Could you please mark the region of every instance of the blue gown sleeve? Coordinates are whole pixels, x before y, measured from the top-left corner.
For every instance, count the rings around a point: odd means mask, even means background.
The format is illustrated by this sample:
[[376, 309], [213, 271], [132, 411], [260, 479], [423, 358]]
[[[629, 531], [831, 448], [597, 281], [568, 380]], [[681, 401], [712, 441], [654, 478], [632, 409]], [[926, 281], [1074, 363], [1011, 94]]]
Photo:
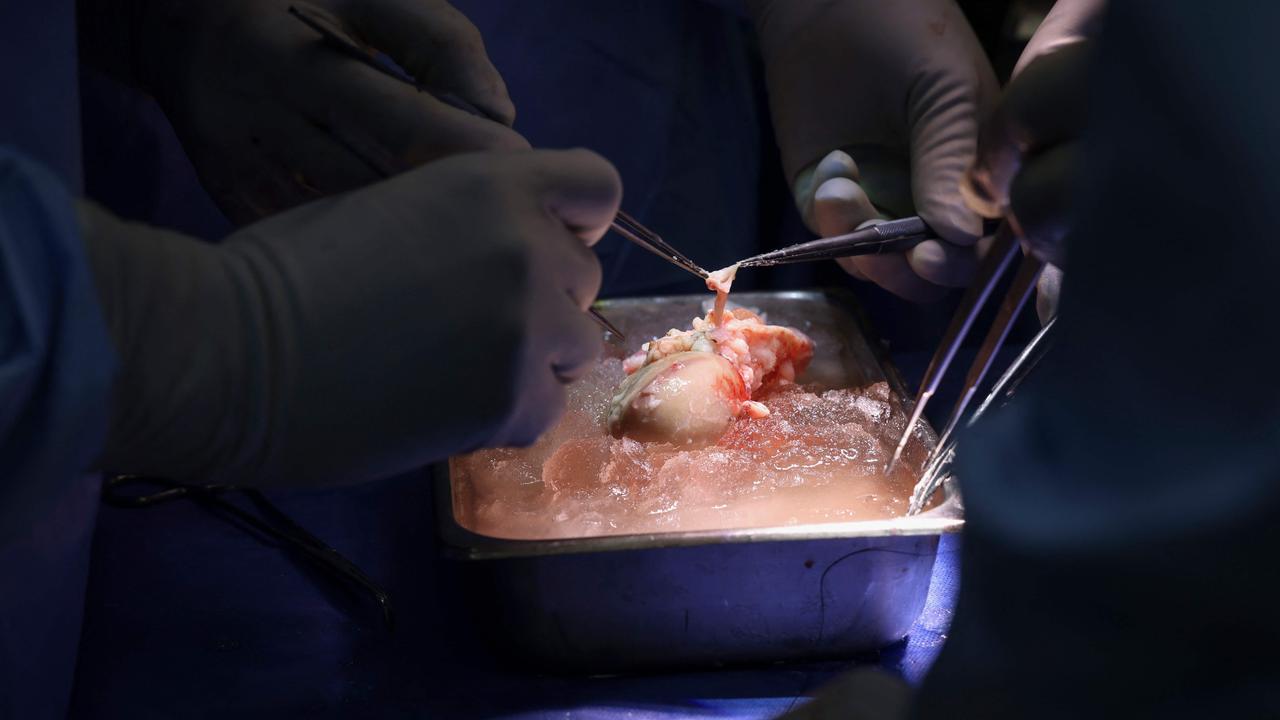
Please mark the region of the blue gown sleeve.
[[0, 145], [0, 718], [63, 718], [73, 678], [92, 533], [100, 488], [99, 480], [88, 473], [106, 433], [108, 396], [116, 363], [79, 234], [74, 201], [56, 176], [8, 146]]
[[1132, 0], [1111, 4], [1097, 48], [1074, 231], [1065, 268], [1058, 347], [1018, 399], [965, 436], [959, 470], [968, 513], [962, 560], [962, 586], [950, 639], [922, 690], [916, 717], [1052, 718], [1109, 717], [1280, 717], [1280, 618], [1274, 605], [1280, 585], [1275, 566], [1280, 534], [1280, 385], [1274, 377], [1280, 352], [1279, 294], [1280, 99], [1273, 70], [1280, 62], [1274, 29], [1280, 21], [1280, 3], [1251, 3], [1247, 12], [1197, 0]]

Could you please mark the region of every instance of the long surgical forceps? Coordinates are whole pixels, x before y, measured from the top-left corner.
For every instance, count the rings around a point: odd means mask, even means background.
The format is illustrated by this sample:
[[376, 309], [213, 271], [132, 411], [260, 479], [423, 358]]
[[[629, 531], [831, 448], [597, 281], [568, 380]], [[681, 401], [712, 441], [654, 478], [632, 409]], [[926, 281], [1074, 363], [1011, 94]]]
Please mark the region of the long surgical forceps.
[[[421, 92], [428, 92], [425, 87], [383, 53], [356, 40], [340, 26], [338, 22], [326, 13], [306, 4], [299, 4], [288, 7], [288, 13], [314, 30], [338, 49], [375, 69], [412, 87]], [[702, 279], [709, 273], [664, 241], [661, 237], [620, 210], [611, 225], [613, 230], [632, 242]], [[338, 138], [347, 148], [384, 176], [395, 175], [398, 169], [387, 162], [378, 162], [368, 153], [349, 139]], [[480, 117], [490, 117], [463, 99], [448, 93], [432, 93], [433, 97], [456, 108]], [[588, 310], [591, 317], [606, 330], [621, 340], [625, 340], [625, 335], [593, 307]], [[336, 129], [330, 128], [331, 133], [337, 133]]]
[[[804, 242], [754, 256], [738, 263], [738, 267], [761, 267], [875, 254], [903, 252], [926, 240], [939, 237], [920, 216], [910, 216], [865, 227], [846, 234]], [[984, 226], [984, 234], [994, 231], [999, 223], [987, 221]]]
[[[188, 485], [161, 478], [136, 475], [119, 475], [107, 479], [103, 486], [103, 501], [112, 506], [120, 508], [144, 508], [179, 499], [188, 499], [211, 511], [281, 543], [300, 553], [330, 575], [346, 581], [371, 596], [379, 606], [385, 626], [390, 630], [394, 627], [394, 616], [389, 595], [354, 564], [318, 538], [294, 522], [255, 488], [229, 485]], [[270, 522], [227, 500], [224, 496], [237, 492], [246, 497]]]
[[653, 253], [701, 279], [706, 279], [709, 273], [670, 245], [654, 232], [645, 227], [629, 215], [620, 210], [611, 226], [613, 230], [635, 244]]
[[[931, 360], [916, 397], [912, 413], [886, 469], [887, 474], [895, 467], [929, 401], [937, 391], [943, 377], [977, 318], [980, 311], [987, 303], [1000, 280], [1008, 271], [1021, 251], [1020, 245], [1006, 221], [1000, 224], [993, 243], [973, 282], [966, 291], [941, 343]], [[947, 420], [936, 448], [943, 447], [957, 428], [1021, 310], [1033, 292], [1044, 266], [1043, 262], [1027, 254], [1022, 259], [1014, 279], [1002, 302], [995, 319], [965, 379], [961, 395]]]
[[[993, 407], [1002, 406], [1011, 400], [1021, 383], [1047, 355], [1053, 344], [1057, 317], [1049, 320], [1026, 346], [1001, 377], [993, 386], [987, 397], [967, 421], [965, 426], [971, 426]], [[949, 433], [947, 438], [940, 440], [927, 460], [924, 471], [914, 487], [906, 515], [913, 515], [921, 512], [936, 489], [949, 477], [951, 466], [955, 458], [956, 440]]]

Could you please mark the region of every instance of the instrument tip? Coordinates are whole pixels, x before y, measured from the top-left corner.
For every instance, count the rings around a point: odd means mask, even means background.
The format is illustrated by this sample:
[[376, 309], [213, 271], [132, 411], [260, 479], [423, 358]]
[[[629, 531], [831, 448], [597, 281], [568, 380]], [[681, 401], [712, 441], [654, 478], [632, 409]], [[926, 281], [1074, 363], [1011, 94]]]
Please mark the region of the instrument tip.
[[895, 468], [899, 460], [899, 455], [895, 452], [894, 456], [891, 459], [886, 465], [884, 469], [884, 475], [891, 475]]
[[899, 439], [893, 454], [884, 471], [884, 475], [890, 475], [900, 461], [906, 445], [910, 438], [913, 422], [907, 426]]

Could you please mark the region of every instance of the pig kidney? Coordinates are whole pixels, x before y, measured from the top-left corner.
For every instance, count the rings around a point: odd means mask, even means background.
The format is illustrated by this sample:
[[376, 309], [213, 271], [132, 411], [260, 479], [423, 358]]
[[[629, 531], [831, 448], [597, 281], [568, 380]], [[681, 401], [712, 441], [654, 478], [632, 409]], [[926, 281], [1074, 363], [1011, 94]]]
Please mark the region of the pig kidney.
[[740, 375], [728, 360], [715, 353], [690, 351], [673, 354], [642, 367], [624, 381], [611, 405], [609, 416], [609, 431], [616, 437], [626, 436], [639, 441], [672, 443], [680, 446], [699, 447], [714, 443], [727, 431], [748, 398], [747, 389]]

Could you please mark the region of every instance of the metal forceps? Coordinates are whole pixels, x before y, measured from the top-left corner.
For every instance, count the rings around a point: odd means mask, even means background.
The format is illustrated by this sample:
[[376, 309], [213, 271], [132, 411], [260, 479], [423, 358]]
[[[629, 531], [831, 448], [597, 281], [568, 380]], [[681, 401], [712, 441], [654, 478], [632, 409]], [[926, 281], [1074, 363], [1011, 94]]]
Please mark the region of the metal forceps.
[[[982, 309], [989, 300], [1002, 277], [1006, 275], [1022, 250], [1007, 221], [1000, 223], [992, 245], [973, 282], [966, 291], [939, 347], [933, 356], [922, 380], [911, 415], [886, 470], [887, 474], [895, 467], [929, 401], [937, 391], [942, 379]], [[942, 430], [934, 452], [947, 446], [1012, 327], [1014, 322], [1035, 288], [1045, 263], [1027, 254], [1022, 259], [1011, 285], [998, 310], [997, 315], [965, 378], [961, 395]]]
[[[288, 6], [288, 13], [318, 33], [335, 48], [379, 71], [412, 86], [420, 92], [427, 92], [426, 88], [385, 54], [358, 41], [343, 29], [338, 20], [319, 8], [305, 3]], [[477, 107], [454, 94], [446, 92], [432, 92], [431, 96], [446, 104], [474, 115], [491, 119], [495, 119]]]
[[[103, 501], [114, 507], [134, 509], [150, 507], [162, 503], [182, 499], [188, 499], [217, 514], [299, 552], [331, 576], [344, 580], [372, 597], [380, 608], [383, 620], [388, 630], [394, 627], [394, 616], [389, 595], [354, 564], [332, 548], [293, 521], [273, 504], [258, 489], [229, 485], [188, 485], [161, 478], [137, 475], [119, 475], [107, 479], [103, 486]], [[225, 496], [233, 493], [242, 494], [271, 521], [266, 520], [227, 500]]]
[[[925, 240], [939, 237], [920, 216], [910, 216], [865, 227], [846, 234], [804, 242], [754, 256], [738, 263], [739, 267], [762, 267], [884, 253], [905, 252]], [[984, 228], [984, 234], [995, 230], [999, 223], [987, 222]]]
[[658, 235], [641, 224], [629, 215], [620, 210], [611, 226], [613, 230], [635, 244], [659, 256], [676, 266], [704, 280], [709, 276], [709, 272], [699, 266], [665, 241]]
[[[1011, 400], [1022, 382], [1051, 350], [1055, 336], [1054, 331], [1057, 321], [1055, 316], [1049, 320], [1026, 346], [994, 385], [986, 398], [969, 419], [965, 426], [971, 426], [993, 407], [1002, 406]], [[950, 470], [956, 454], [956, 439], [950, 435], [945, 441], [939, 442], [926, 462], [924, 471], [913, 489], [906, 515], [913, 515], [921, 512], [933, 493], [950, 475]]]
[[[323, 39], [339, 50], [371, 67], [424, 93], [428, 92], [426, 88], [385, 54], [356, 40], [333, 18], [326, 13], [310, 5], [302, 3], [289, 6], [288, 13], [321, 35]], [[338, 128], [336, 123], [329, 123], [328, 132], [373, 170], [384, 177], [390, 177], [405, 169], [376, 149], [356, 141], [354, 133], [347, 135]], [[619, 211], [612, 228], [630, 239], [628, 232], [639, 231], [642, 237], [656, 238], [661, 243], [657, 235]], [[453, 107], [478, 117], [494, 119], [460, 97], [449, 93], [430, 93], [432, 97]], [[625, 335], [595, 308], [591, 307], [587, 312], [594, 321], [620, 341], [625, 339]], [[688, 259], [676, 252], [678, 258]], [[675, 261], [674, 256], [664, 256]], [[706, 271], [702, 271], [702, 277], [706, 276]]]

